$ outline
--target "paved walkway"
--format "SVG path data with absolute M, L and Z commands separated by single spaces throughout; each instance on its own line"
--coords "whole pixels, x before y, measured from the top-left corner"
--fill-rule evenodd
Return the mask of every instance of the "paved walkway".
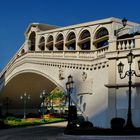
M 60 122 L 62 123 L 47 124 L 38 126 L 34 126 L 22 127 L 18 128 L 4 129 L 0 130 L 0 140 L 140 140 L 140 136 L 87 136 L 80 136 L 68 135 L 64 135 L 64 130 L 67 124 L 67 122 Z
M 62 122 L 60 123 L 48 124 L 37 126 L 32 126 L 16 128 L 13 128 L 0 130 L 0 140 L 56 140 L 59 136 L 63 135 L 64 130 L 66 126 L 67 122 Z

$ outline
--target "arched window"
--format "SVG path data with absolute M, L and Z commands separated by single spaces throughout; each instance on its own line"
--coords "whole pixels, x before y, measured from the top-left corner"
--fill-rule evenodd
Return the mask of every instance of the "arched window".
M 47 40 L 47 42 L 46 46 L 48 50 L 53 50 L 53 37 L 54 36 L 50 35 Z
M 81 34 L 79 40 L 79 45 L 82 51 L 83 50 L 90 50 L 90 32 L 88 30 L 84 30 Z
M 42 36 L 39 42 L 39 46 L 40 50 L 44 51 L 45 49 L 45 38 L 43 37 Z
M 66 41 L 66 46 L 68 50 L 75 50 L 76 48 L 76 37 L 74 32 L 73 32 L 69 33 L 69 34 Z
M 32 32 L 29 37 L 29 50 L 31 51 L 35 51 L 35 36 L 36 36 L 35 32 Z
M 96 32 L 95 37 L 94 43 L 96 47 L 96 48 L 100 48 L 103 47 L 108 46 L 108 44 L 109 34 L 107 29 L 103 27 L 104 28 L 101 28 Z
M 63 43 L 64 45 L 63 40 L 63 35 L 61 34 L 59 34 L 56 39 L 56 43 L 55 46 L 57 49 L 58 50 L 63 50 Z

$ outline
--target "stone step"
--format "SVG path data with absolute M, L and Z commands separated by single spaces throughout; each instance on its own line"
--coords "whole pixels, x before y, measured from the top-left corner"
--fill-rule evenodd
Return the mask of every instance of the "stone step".
M 64 135 L 60 136 L 56 139 L 59 140 L 140 140 L 140 136 L 133 136 L 135 135 L 131 136 L 93 136 L 89 135 L 91 136 L 85 136 L 87 135 L 83 136 L 84 135 L 80 136 L 68 135 Z

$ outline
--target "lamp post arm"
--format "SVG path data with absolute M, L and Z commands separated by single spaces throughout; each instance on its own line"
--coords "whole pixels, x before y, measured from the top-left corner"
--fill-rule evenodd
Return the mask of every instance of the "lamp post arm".
M 129 76 L 129 71 L 126 71 L 123 77 L 121 73 L 120 74 L 120 79 L 123 79 L 127 76 Z
M 124 27 L 122 27 L 116 30 L 114 30 L 114 35 L 117 36 L 118 34 Z
M 138 74 L 134 71 L 136 70 L 132 70 L 132 76 L 133 74 L 137 77 L 140 77 L 140 74 Z

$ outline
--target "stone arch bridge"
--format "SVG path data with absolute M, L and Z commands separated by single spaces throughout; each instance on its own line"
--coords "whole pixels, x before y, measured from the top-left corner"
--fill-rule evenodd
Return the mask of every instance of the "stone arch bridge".
M 72 94 L 72 98 L 74 102 L 86 117 L 93 122 L 95 126 L 104 127 L 110 127 L 110 120 L 114 117 L 122 117 L 126 119 L 127 113 L 127 96 L 126 92 L 128 87 L 127 78 L 123 80 L 120 79 L 117 69 L 118 60 L 120 60 L 127 65 L 126 56 L 131 49 L 135 57 L 132 67 L 137 71 L 138 71 L 137 61 L 139 60 L 140 50 L 140 41 L 139 30 L 134 30 L 135 34 L 132 33 L 133 29 L 140 25 L 132 22 L 128 22 L 126 27 L 120 31 L 117 35 L 114 35 L 114 30 L 119 29 L 122 25 L 121 20 L 114 18 L 105 19 L 66 27 L 60 27 L 36 23 L 30 24 L 25 33 L 25 41 L 21 47 L 0 74 L 0 97 L 1 105 L 4 98 L 9 97 L 12 101 L 12 102 L 9 108 L 9 112 L 16 113 L 21 113 L 22 104 L 19 98 L 25 91 L 32 97 L 28 105 L 28 112 L 34 112 L 38 111 L 39 103 L 40 103 L 39 96 L 43 89 L 50 93 L 56 86 L 66 92 L 65 84 L 69 75 L 73 76 L 75 84 L 75 89 Z M 133 96 L 132 101 L 133 119 L 135 126 L 140 126 L 140 119 L 137 117 L 140 115 L 139 90 L 140 80 L 137 78 L 133 78 Z M 125 69 L 127 69 L 126 65 Z

